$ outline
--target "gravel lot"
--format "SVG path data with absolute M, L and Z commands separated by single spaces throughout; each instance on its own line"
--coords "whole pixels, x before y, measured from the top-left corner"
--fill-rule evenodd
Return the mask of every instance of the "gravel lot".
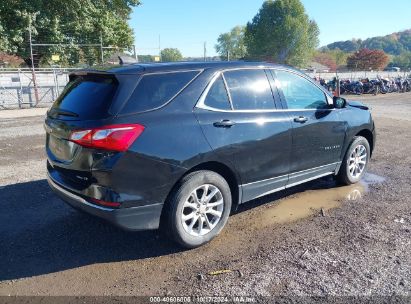
M 45 179 L 44 131 L 42 126 L 43 112 L 0 111 L 0 263 L 0 295 L 198 295 L 303 296 L 350 296 L 391 295 L 411 296 L 411 93 L 361 97 L 372 109 L 377 125 L 377 146 L 366 177 L 361 184 L 349 187 L 336 187 L 329 177 L 254 201 L 244 206 L 230 218 L 228 226 L 217 239 L 201 248 L 185 251 L 164 239 L 155 231 L 132 233 L 122 231 L 96 219 L 72 210 L 52 194 Z M 210 276 L 209 272 L 224 269 L 232 272 Z

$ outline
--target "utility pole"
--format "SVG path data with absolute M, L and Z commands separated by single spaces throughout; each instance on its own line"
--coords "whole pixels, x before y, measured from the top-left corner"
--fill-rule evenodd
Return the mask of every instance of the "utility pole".
M 34 64 L 34 60 L 32 44 L 32 31 L 31 26 L 32 28 L 32 22 L 31 15 L 29 15 L 29 35 L 30 53 L 31 58 L 32 74 L 32 80 L 34 88 L 35 97 L 35 101 L 36 101 L 35 105 L 36 107 L 39 102 L 39 97 L 37 84 L 35 70 Z
M 134 43 L 133 48 L 134 52 L 134 56 L 137 62 L 138 62 L 138 56 L 136 50 L 136 46 Z
M 208 60 L 207 59 L 207 49 L 206 42 L 204 42 L 204 61 Z
M 103 41 L 102 34 L 100 31 L 100 47 L 101 59 L 101 63 L 104 64 L 104 60 L 103 47 Z
M 161 54 L 161 35 L 159 35 L 159 40 L 158 41 L 159 45 L 158 49 L 159 47 L 159 55 L 160 63 L 162 61 Z

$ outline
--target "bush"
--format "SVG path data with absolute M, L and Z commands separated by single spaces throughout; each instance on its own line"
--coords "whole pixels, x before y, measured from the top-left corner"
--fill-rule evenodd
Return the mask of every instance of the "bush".
M 15 55 L 11 55 L 4 53 L 0 53 L 0 67 L 5 67 L 16 68 L 20 67 L 24 64 L 24 60 L 21 58 Z

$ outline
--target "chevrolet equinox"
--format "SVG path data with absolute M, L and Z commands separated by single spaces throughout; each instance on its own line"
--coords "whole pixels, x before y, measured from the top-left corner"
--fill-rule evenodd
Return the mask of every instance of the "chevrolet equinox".
M 71 206 L 104 219 L 124 229 L 139 230 L 163 228 L 175 241 L 188 248 L 197 247 L 213 239 L 224 227 L 231 211 L 240 204 L 268 194 L 331 174 L 343 184 L 357 183 L 364 173 L 375 145 L 375 127 L 369 110 L 365 105 L 332 96 L 306 75 L 290 67 L 266 63 L 234 62 L 215 62 L 211 63 L 183 63 L 139 64 L 116 67 L 106 70 L 83 70 L 72 73 L 68 84 L 48 112 L 45 120 L 48 180 L 55 193 Z

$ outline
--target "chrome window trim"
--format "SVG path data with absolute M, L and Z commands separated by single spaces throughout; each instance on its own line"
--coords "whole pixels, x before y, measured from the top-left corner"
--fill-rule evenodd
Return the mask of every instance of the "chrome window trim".
M 221 70 L 216 72 L 212 77 L 210 81 L 201 95 L 195 107 L 201 109 L 216 112 L 224 112 L 228 113 L 232 112 L 239 113 L 263 113 L 284 112 L 307 111 L 317 111 L 324 110 L 331 111 L 336 110 L 335 108 L 329 109 L 275 109 L 235 110 L 233 107 L 231 99 L 231 95 L 228 89 L 224 76 L 223 77 L 232 110 L 221 109 L 209 106 L 205 104 L 205 100 L 211 88 L 220 75 L 222 75 L 225 71 L 246 70 L 280 70 L 284 71 L 291 72 L 302 78 L 306 78 L 291 70 L 283 68 L 277 68 L 261 66 L 256 67 L 231 68 Z M 318 88 L 325 94 L 328 104 L 333 105 L 332 100 L 330 100 L 330 96 L 320 87 L 316 83 L 309 81 L 311 80 L 305 79 L 315 85 Z M 273 102 L 275 97 L 273 95 Z
M 234 109 L 231 93 L 228 87 L 228 85 L 226 79 L 224 75 L 224 73 L 220 73 L 221 76 L 223 80 L 227 96 L 228 96 L 228 100 L 230 104 L 231 110 L 235 110 Z

